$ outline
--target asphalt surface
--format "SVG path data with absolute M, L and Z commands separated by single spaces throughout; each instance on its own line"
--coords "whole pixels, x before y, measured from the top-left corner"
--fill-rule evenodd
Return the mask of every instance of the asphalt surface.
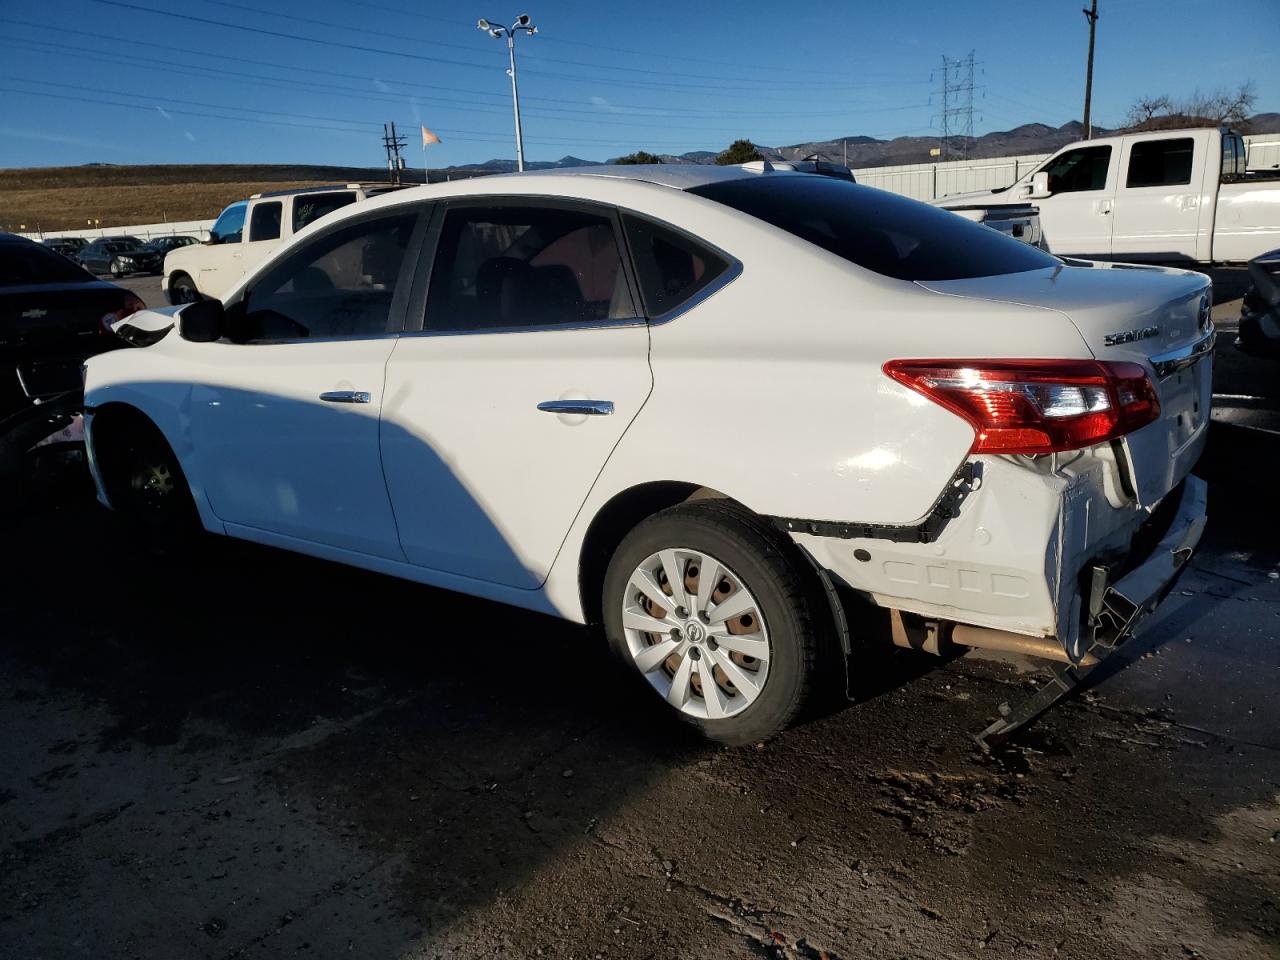
M 211 541 L 188 564 L 160 563 L 131 549 L 76 476 L 58 476 L 6 520 L 0 578 L 0 954 L 17 957 L 780 957 L 1266 958 L 1280 956 L 1280 556 L 1274 496 L 1280 436 L 1217 421 L 1200 472 L 1211 481 L 1211 525 L 1190 569 L 1159 614 L 1092 688 L 990 756 L 972 742 L 1002 701 L 1026 695 L 1041 678 L 1028 661 L 970 656 L 947 662 L 904 655 L 878 680 L 878 694 L 810 720 L 758 749 L 719 749 L 694 740 L 620 679 L 591 632 L 547 618 L 249 545 Z

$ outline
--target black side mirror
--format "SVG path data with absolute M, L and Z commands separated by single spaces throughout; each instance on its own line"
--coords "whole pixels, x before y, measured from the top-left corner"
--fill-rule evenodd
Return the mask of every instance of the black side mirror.
M 191 342 L 214 342 L 222 338 L 224 323 L 224 307 L 220 300 L 204 299 L 187 305 L 178 313 L 178 327 L 180 336 Z

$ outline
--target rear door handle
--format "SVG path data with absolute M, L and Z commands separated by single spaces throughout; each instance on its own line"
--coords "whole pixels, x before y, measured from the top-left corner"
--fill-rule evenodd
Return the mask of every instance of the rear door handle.
M 357 403 L 366 404 L 371 402 L 371 396 L 370 392 L 344 390 L 342 391 L 332 391 L 321 393 L 320 400 L 333 403 Z
M 539 411 L 561 414 L 573 414 L 597 416 L 610 415 L 614 412 L 614 405 L 612 401 L 602 400 L 554 400 L 541 402 L 536 406 Z

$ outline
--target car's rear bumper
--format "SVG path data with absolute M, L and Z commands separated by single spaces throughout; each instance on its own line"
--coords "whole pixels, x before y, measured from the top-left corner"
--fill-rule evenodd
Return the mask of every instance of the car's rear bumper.
M 864 594 L 876 605 L 913 614 L 941 624 L 966 624 L 1033 637 L 1056 639 L 1072 662 L 1079 662 L 1096 642 L 1114 644 L 1128 634 L 1158 603 L 1176 579 L 1204 529 L 1206 485 L 1190 475 L 1152 511 L 1136 507 L 1121 487 L 1115 463 L 1104 456 L 1087 456 L 1062 469 L 1037 469 L 1003 458 L 980 458 L 975 485 L 951 518 L 928 542 L 897 542 L 875 537 L 836 537 L 793 532 L 794 538 L 832 578 Z

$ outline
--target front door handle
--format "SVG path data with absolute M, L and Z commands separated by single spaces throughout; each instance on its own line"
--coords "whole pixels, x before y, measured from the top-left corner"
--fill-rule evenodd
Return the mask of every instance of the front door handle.
M 561 414 L 573 414 L 599 416 L 612 414 L 614 410 L 614 405 L 612 401 L 602 400 L 557 400 L 540 402 L 536 407 L 540 411 Z
M 322 401 L 336 403 L 359 403 L 366 404 L 371 402 L 371 396 L 370 392 L 343 390 L 325 392 L 319 395 Z

